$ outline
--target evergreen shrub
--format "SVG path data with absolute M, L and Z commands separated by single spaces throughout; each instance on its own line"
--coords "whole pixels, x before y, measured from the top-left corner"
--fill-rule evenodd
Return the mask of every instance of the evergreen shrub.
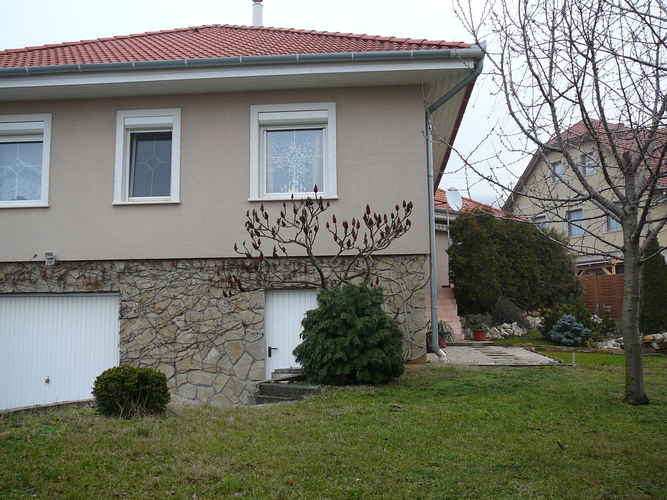
M 660 245 L 655 239 L 645 252 L 645 257 L 649 258 L 642 264 L 641 279 L 642 286 L 639 324 L 640 330 L 643 335 L 655 334 L 667 331 L 667 264 L 664 258 L 660 253 Z
M 303 322 L 302 343 L 295 348 L 294 354 L 307 380 L 313 383 L 334 385 L 371 384 L 385 383 L 402 375 L 404 371 L 403 352 L 403 333 L 397 323 L 382 310 L 384 299 L 381 291 L 372 289 L 365 285 L 345 285 L 341 288 L 320 289 L 317 299 L 318 308 L 307 312 Z
M 529 329 L 531 325 L 527 319 L 525 311 L 510 299 L 506 297 L 500 297 L 490 312 L 494 325 L 501 325 L 505 323 L 510 324 L 516 323 L 522 328 Z
M 144 416 L 164 413 L 170 400 L 170 395 L 164 374 L 149 367 L 140 368 L 127 365 L 107 369 L 95 379 L 92 393 L 94 397 L 97 410 L 105 416 L 129 419 L 138 416 Z
M 551 330 L 550 333 L 550 337 L 553 342 L 559 345 L 572 347 L 575 346 L 582 345 L 590 334 L 591 330 L 585 327 L 580 323 L 576 319 L 573 315 L 567 314 L 563 314 L 558 320 Z
M 551 340 L 550 333 L 556 323 L 564 314 L 568 314 L 574 316 L 576 320 L 586 328 L 592 331 L 595 327 L 595 324 L 585 305 L 579 301 L 578 297 L 571 297 L 568 301 L 559 304 L 551 310 L 542 308 L 540 314 L 542 321 L 539 330 L 543 338 L 547 340 Z
M 612 337 L 618 337 L 622 335 L 620 326 L 608 313 L 601 319 L 594 320 L 590 336 L 587 344 L 592 345 L 604 339 Z
M 490 213 L 477 211 L 460 215 L 451 224 L 451 244 L 448 250 L 451 279 L 455 287 L 459 313 L 463 315 L 489 312 L 501 297 L 505 297 L 529 310 L 542 306 L 552 307 L 561 302 L 567 297 L 581 292 L 581 285 L 575 274 L 573 255 L 559 241 L 563 241 L 563 236 L 553 231 L 545 233 L 536 226 L 509 218 L 496 217 Z

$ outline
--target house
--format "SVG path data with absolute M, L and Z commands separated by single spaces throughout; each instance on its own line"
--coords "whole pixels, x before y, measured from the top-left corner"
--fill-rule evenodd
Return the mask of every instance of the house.
M 602 315 L 609 312 L 614 319 L 621 320 L 623 289 L 623 237 L 619 220 L 608 215 L 589 198 L 574 195 L 570 185 L 576 189 L 582 186 L 569 163 L 553 141 L 555 151 L 539 151 L 535 153 L 511 194 L 504 204 L 503 209 L 515 215 L 525 217 L 545 228 L 554 228 L 569 238 L 569 242 L 576 254 L 577 273 L 582 279 L 584 286 L 584 300 L 591 313 Z M 612 180 L 618 167 L 611 150 L 612 144 L 608 135 L 603 132 L 601 123 L 593 121 L 593 127 L 599 130 L 595 135 L 601 139 L 599 149 L 583 122 L 579 122 L 562 133 L 567 152 L 576 162 L 575 167 L 580 171 L 586 181 L 599 191 L 613 196 L 600 164 L 603 159 Z M 621 123 L 610 127 L 614 146 L 629 152 L 635 149 L 635 132 Z M 664 218 L 667 214 L 667 177 L 658 179 L 656 202 L 651 215 L 656 220 Z M 662 231 L 658 237 L 662 246 L 667 245 L 667 232 Z M 603 153 L 604 158 L 600 158 L 600 149 Z
M 461 43 L 248 26 L 207 25 L 0 52 L 0 266 L 0 409 L 89 398 L 95 376 L 117 363 L 154 367 L 166 374 L 171 392 L 182 397 L 220 406 L 249 403 L 256 384 L 278 370 L 296 365 L 291 352 L 298 342 L 301 315 L 315 304 L 316 287 L 272 287 L 227 297 L 218 274 L 239 262 L 233 244 L 248 238 L 244 230 L 245 212 L 263 206 L 276 214 L 285 200 L 313 195 L 314 183 L 338 218 L 360 217 L 368 203 L 377 212 L 388 212 L 404 199 L 414 203 L 411 232 L 376 258 L 389 296 L 387 307 L 400 321 L 406 333 L 405 360 L 425 358 L 424 265 L 429 252 L 429 193 L 427 175 L 426 108 L 437 132 L 453 143 L 473 86 L 476 65 L 483 56 L 480 48 Z M 447 146 L 433 144 L 436 186 L 450 152 Z M 315 250 L 323 256 L 333 251 L 324 244 Z M 279 262 L 285 274 L 301 272 Z M 269 153 L 282 148 L 282 161 Z
M 452 328 L 455 340 L 463 339 L 462 327 L 455 296 L 455 290 L 450 282 L 448 249 L 450 244 L 449 233 L 449 223 L 455 220 L 460 214 L 480 210 L 491 213 L 498 217 L 507 216 L 505 212 L 499 209 L 472 199 L 458 195 L 454 190 L 448 190 L 452 195 L 456 195 L 457 202 L 453 203 L 454 207 L 449 204 L 447 199 L 448 191 L 441 189 L 437 189 L 434 197 L 436 229 L 437 271 L 437 292 L 438 314 L 440 319 L 446 321 Z M 427 303 L 431 300 L 427 298 Z

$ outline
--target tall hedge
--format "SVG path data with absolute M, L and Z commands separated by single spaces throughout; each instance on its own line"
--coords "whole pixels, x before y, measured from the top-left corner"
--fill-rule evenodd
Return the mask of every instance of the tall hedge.
M 642 285 L 642 298 L 640 310 L 640 331 L 644 335 L 667 332 L 667 264 L 660 252 L 660 244 L 655 240 L 647 248 L 644 256 L 649 258 L 643 263 L 641 275 Z
M 575 275 L 574 260 L 568 249 L 556 241 L 562 241 L 562 237 L 554 231 L 545 234 L 536 226 L 509 218 L 499 218 L 485 212 L 477 211 L 461 215 L 451 223 L 451 244 L 449 250 L 450 275 L 455 288 L 459 311 L 463 314 L 483 313 L 490 311 L 500 297 L 506 297 L 527 309 L 552 306 L 573 295 L 579 295 L 581 286 Z

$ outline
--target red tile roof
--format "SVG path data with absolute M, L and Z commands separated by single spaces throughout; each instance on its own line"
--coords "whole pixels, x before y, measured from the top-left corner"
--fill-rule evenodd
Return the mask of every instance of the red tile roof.
M 471 212 L 475 210 L 480 210 L 491 213 L 497 217 L 503 217 L 507 216 L 507 213 L 499 209 L 466 197 L 462 197 L 462 208 L 457 212 L 450 208 L 447 202 L 447 192 L 442 189 L 437 189 L 434 199 L 435 208 L 450 210 L 456 213 Z
M 58 44 L 0 51 L 0 68 L 6 68 L 82 64 L 191 59 L 248 56 L 327 53 L 424 50 L 470 48 L 468 43 L 420 40 L 401 38 L 277 28 L 224 25 L 205 25 L 202 26 Z

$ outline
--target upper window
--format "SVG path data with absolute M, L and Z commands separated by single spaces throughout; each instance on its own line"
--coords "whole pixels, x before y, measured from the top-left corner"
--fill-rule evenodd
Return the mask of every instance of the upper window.
M 564 172 L 563 165 L 562 161 L 559 160 L 551 163 L 551 183 L 555 184 L 556 183 L 560 182 Z
M 170 203 L 179 202 L 180 168 L 180 109 L 158 109 L 154 110 L 139 110 L 117 111 L 116 157 L 114 191 L 114 204 L 134 203 Z
M 589 176 L 595 174 L 597 165 L 596 159 L 594 153 L 586 153 L 581 156 L 581 166 L 584 176 Z
M 0 207 L 35 207 L 48 206 L 49 168 L 51 125 L 51 114 L 35 114 L 33 115 L 10 115 L 0 116 Z
M 618 231 L 622 229 L 621 223 L 615 218 L 609 215 L 607 215 L 606 220 L 606 226 L 607 224 L 606 230 L 607 232 L 611 232 Z
M 314 196 L 316 186 L 318 195 L 332 199 L 337 196 L 336 173 L 336 134 L 335 103 L 311 103 L 303 104 L 259 105 L 251 106 L 251 146 L 250 199 L 286 199 L 294 195 L 298 197 Z
M 568 235 L 571 237 L 575 237 L 583 235 L 584 231 L 583 209 L 579 208 L 579 209 L 570 210 L 567 212 L 568 230 Z
M 544 229 L 546 229 L 548 225 L 547 216 L 543 214 L 542 215 L 538 215 L 531 218 L 534 224 Z

